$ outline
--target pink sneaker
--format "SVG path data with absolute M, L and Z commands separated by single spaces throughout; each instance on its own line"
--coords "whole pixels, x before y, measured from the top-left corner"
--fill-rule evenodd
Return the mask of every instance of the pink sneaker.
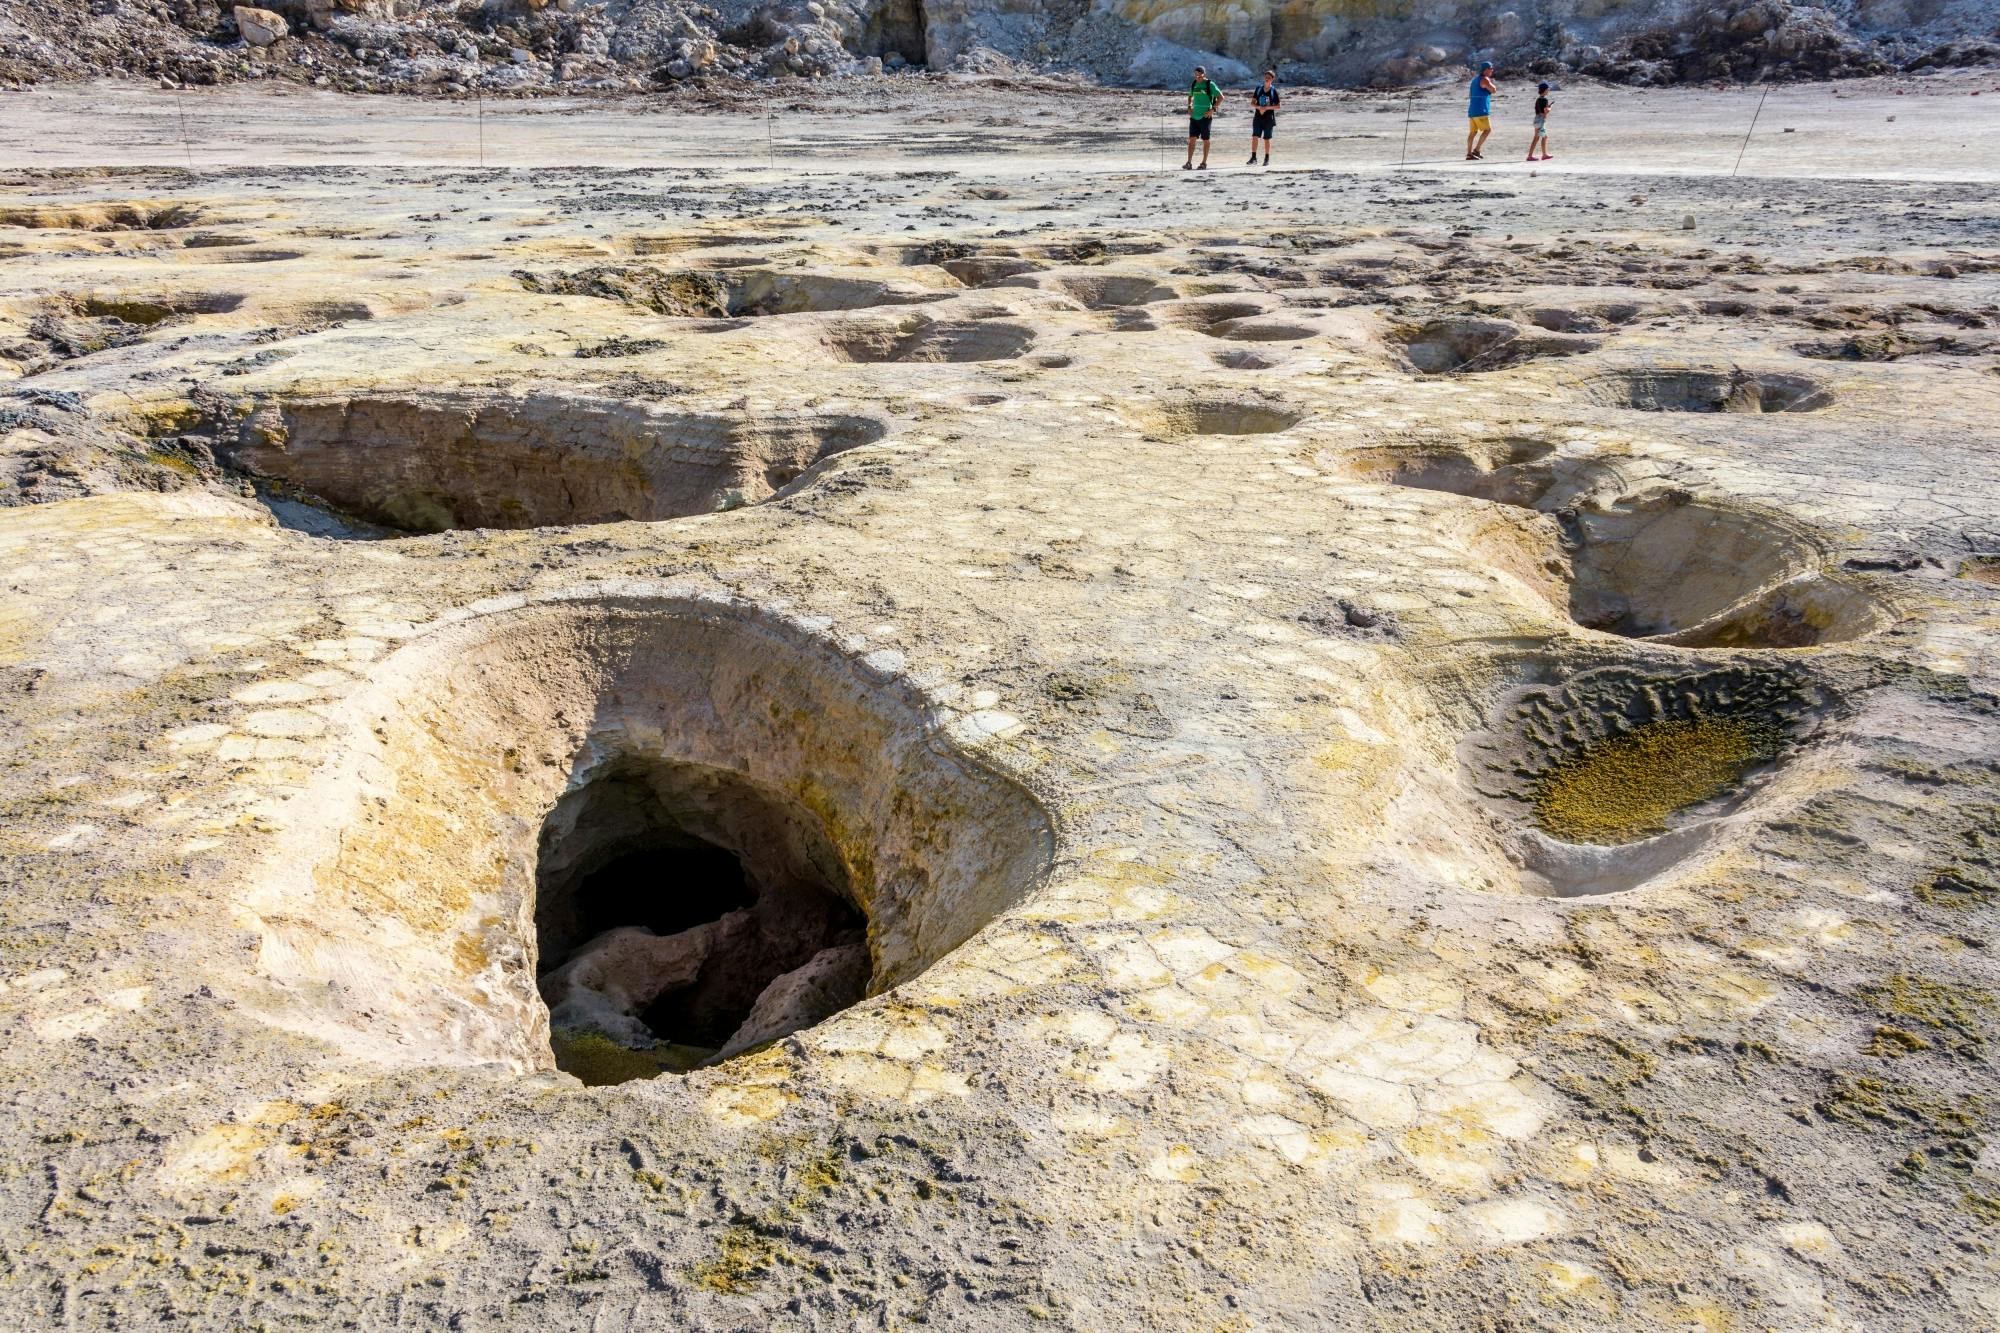
M 1552 155 L 1544 154 L 1540 160 L 1545 161 L 1552 160 Z

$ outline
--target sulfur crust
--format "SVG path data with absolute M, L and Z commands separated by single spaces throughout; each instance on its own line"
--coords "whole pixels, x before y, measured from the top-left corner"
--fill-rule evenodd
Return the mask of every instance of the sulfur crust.
M 1743 777 L 1749 767 L 1770 757 L 1770 743 L 1752 723 L 1736 719 L 1654 722 L 1593 745 L 1556 765 L 1539 781 L 1534 798 L 1535 821 L 1547 833 L 1573 842 L 1620 843 L 1663 831 L 1670 815 L 1723 793 Z

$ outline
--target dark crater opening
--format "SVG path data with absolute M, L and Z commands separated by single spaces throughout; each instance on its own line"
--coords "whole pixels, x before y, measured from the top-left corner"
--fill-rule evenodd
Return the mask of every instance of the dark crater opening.
M 539 851 L 536 908 L 539 988 L 549 1006 L 556 1065 L 591 1084 L 613 1083 L 726 1059 L 824 1019 L 866 996 L 872 971 L 864 918 L 820 822 L 796 800 L 723 768 L 629 756 L 605 766 L 591 781 L 562 798 L 543 826 Z

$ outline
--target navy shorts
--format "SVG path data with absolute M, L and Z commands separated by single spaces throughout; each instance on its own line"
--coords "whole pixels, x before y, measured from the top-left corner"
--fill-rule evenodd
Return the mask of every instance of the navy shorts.
M 1212 117 L 1190 118 L 1188 137 L 1192 139 L 1209 140 L 1211 136 Z
M 1276 118 L 1276 111 L 1261 111 L 1253 114 L 1252 139 L 1260 138 L 1269 141 L 1273 136 Z

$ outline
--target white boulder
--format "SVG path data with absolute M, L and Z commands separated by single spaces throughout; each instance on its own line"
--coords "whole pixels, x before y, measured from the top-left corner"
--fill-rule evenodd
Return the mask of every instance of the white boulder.
M 290 29 L 286 21 L 281 15 L 267 9 L 238 5 L 233 10 L 234 19 L 240 35 L 250 45 L 256 47 L 268 47 L 290 34 Z

